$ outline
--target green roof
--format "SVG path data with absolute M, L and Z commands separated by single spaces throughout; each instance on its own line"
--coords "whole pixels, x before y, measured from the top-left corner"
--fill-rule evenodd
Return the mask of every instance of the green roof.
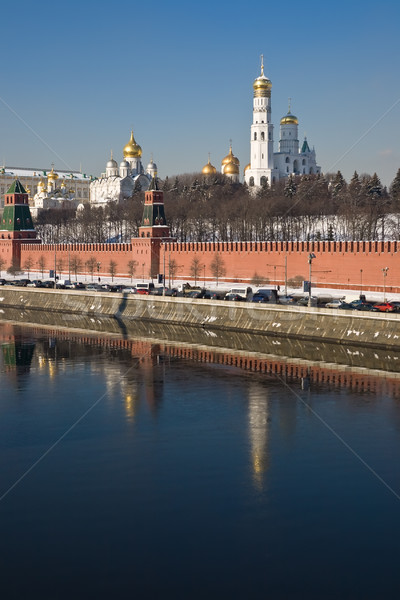
M 25 194 L 27 193 L 21 182 L 17 179 L 15 180 L 14 180 L 9 189 L 6 194 Z
M 301 153 L 307 153 L 311 152 L 311 151 L 308 144 L 307 139 L 305 138 L 301 149 Z

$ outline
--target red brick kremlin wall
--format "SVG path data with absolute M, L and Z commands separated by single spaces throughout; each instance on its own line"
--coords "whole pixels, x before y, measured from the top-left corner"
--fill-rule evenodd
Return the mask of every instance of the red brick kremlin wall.
M 195 255 L 200 259 L 201 266 L 197 283 L 216 281 L 210 268 L 216 253 L 222 259 L 227 273 L 219 281 L 250 283 L 256 273 L 262 279 L 268 278 L 271 284 L 285 285 L 285 256 L 287 264 L 287 279 L 300 276 L 304 281 L 309 279 L 308 255 L 312 251 L 316 256 L 312 263 L 312 281 L 315 286 L 326 287 L 343 287 L 357 291 L 363 290 L 378 291 L 383 289 L 383 268 L 389 267 L 385 281 L 387 293 L 400 293 L 400 242 L 250 242 L 206 243 L 161 243 L 153 238 L 134 238 L 131 244 L 65 244 L 57 245 L 21 244 L 21 266 L 30 256 L 34 263 L 32 270 L 38 270 L 38 261 L 42 255 L 46 260 L 46 271 L 54 268 L 55 251 L 58 259 L 62 258 L 64 277 L 68 272 L 68 260 L 78 254 L 83 264 L 93 256 L 100 265 L 99 276 L 109 276 L 109 264 L 111 260 L 117 264 L 116 276 L 128 276 L 128 264 L 130 260 L 137 260 L 136 277 L 150 279 L 150 270 L 153 277 L 165 270 L 167 282 L 169 261 L 174 260 L 177 266 L 175 281 L 191 281 L 190 268 Z

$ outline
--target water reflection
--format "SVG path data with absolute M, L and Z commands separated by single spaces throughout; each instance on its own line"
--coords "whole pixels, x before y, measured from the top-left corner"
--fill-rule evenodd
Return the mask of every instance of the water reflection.
M 249 437 L 251 450 L 251 460 L 253 472 L 253 477 L 255 484 L 258 488 L 262 489 L 264 485 L 264 478 L 269 466 L 270 459 L 268 446 L 269 424 L 269 404 L 268 391 L 265 387 L 255 383 L 251 383 L 249 387 L 248 408 Z

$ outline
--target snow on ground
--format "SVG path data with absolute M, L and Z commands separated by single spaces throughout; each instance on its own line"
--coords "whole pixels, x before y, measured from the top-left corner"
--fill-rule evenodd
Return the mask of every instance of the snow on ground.
M 345 296 L 351 300 L 358 298 L 361 292 L 355 290 L 324 288 L 319 287 L 313 289 L 312 295 L 317 297 L 321 296 L 336 299 L 341 298 Z M 199 281 L 196 285 L 214 290 L 223 290 L 228 292 L 231 288 L 236 286 L 250 285 L 254 291 L 263 287 L 275 287 L 273 286 L 256 286 L 246 283 L 229 283 L 225 282 L 207 281 L 205 287 L 203 281 Z M 100 276 L 100 284 L 112 283 L 117 284 L 134 285 L 143 281 L 143 278 L 118 277 Z M 369 301 L 376 302 L 383 301 L 384 297 L 383 291 L 377 292 L 372 292 L 365 290 L 363 292 Z M 51 279 L 46 276 L 42 277 L 40 272 L 31 271 L 28 278 L 28 272 L 18 274 L 15 279 L 27 278 L 45 280 Z M 79 275 L 77 280 L 86 283 L 98 283 L 98 278 L 97 273 L 92 276 L 90 274 L 84 275 Z M 288 286 L 288 294 L 304 295 L 308 297 L 308 293 L 303 293 L 300 288 L 292 288 Z M 386 292 L 385 296 L 387 301 L 393 300 L 400 301 L 400 294 Z M 175 280 L 171 286 L 177 288 L 187 281 Z M 280 285 L 279 295 L 284 295 L 285 292 L 284 285 Z M 64 279 L 68 278 L 68 273 L 62 273 L 59 278 Z M 7 279 L 13 278 L 4 272 L 1 276 Z M 72 282 L 76 280 L 74 274 L 71 278 Z M 194 281 L 188 281 L 190 285 L 194 286 Z M 156 287 L 159 285 L 153 280 Z

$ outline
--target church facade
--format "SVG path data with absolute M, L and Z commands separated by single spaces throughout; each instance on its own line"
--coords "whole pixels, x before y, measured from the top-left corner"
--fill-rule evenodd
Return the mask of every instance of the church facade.
M 113 202 L 121 203 L 130 198 L 135 190 L 147 191 L 153 178 L 157 176 L 157 166 L 151 159 L 145 170 L 142 164 L 142 148 L 136 142 L 132 130 L 130 139 L 123 150 L 123 159 L 119 165 L 112 155 L 107 163 L 105 172 L 101 174 L 100 178 L 94 180 L 90 185 L 90 203 L 96 205 L 103 205 L 109 202 Z

